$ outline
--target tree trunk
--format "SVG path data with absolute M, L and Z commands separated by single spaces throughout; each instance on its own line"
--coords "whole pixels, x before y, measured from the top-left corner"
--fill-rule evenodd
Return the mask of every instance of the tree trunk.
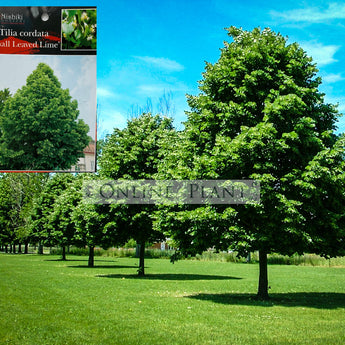
M 88 263 L 88 267 L 94 267 L 94 246 L 89 246 L 89 254 Z
M 259 299 L 265 300 L 269 299 L 268 290 L 268 275 L 267 256 L 267 252 L 264 250 L 260 250 L 259 253 L 259 283 L 257 297 Z
M 8 253 L 8 245 L 5 245 L 5 253 Z
M 25 243 L 24 250 L 24 254 L 28 254 L 28 243 Z
M 136 248 L 135 257 L 138 258 L 140 257 L 140 244 L 136 243 Z
M 61 259 L 62 261 L 66 261 L 66 247 L 64 246 L 62 246 L 62 258 Z
M 14 243 L 13 246 L 13 254 L 16 254 L 16 247 Z
M 18 253 L 22 253 L 21 246 L 21 244 L 19 244 L 18 247 Z
M 140 276 L 144 276 L 145 274 L 144 260 L 145 252 L 145 242 L 141 242 L 143 243 L 140 243 L 139 254 L 139 264 L 138 275 Z
M 43 246 L 40 242 L 38 245 L 38 254 L 43 255 Z

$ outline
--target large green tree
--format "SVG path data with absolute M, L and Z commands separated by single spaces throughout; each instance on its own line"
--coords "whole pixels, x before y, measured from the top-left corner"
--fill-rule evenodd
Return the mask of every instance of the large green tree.
M 153 179 L 158 170 L 157 167 L 160 160 L 159 153 L 160 141 L 169 133 L 173 130 L 172 119 L 145 113 L 128 121 L 126 129 L 121 130 L 115 129 L 113 134 L 106 138 L 99 161 L 101 176 L 113 179 L 126 179 L 130 180 L 149 179 Z M 145 243 L 156 241 L 164 239 L 164 235 L 159 231 L 153 229 L 153 213 L 155 209 L 155 205 L 120 205 L 116 204 L 111 206 L 114 218 L 111 223 L 113 227 L 118 229 L 119 235 L 125 241 L 132 238 L 135 239 L 140 246 L 139 275 L 144 275 L 144 263 Z
M 0 145 L 0 169 L 15 170 L 50 170 L 69 169 L 72 165 L 77 163 L 79 157 L 83 157 L 83 149 L 89 144 L 89 138 L 87 134 L 89 129 L 82 119 L 78 119 L 79 114 L 77 101 L 71 99 L 68 89 L 62 89 L 61 84 L 50 67 L 41 62 L 29 76 L 25 85 L 5 101 L 0 116 L 0 126 L 1 130 Z
M 199 86 L 201 93 L 196 96 L 187 96 L 190 109 L 184 132 L 174 141 L 166 142 L 164 148 L 166 158 L 162 161 L 160 170 L 165 177 L 192 179 L 258 179 L 261 185 L 261 199 L 259 204 L 249 203 L 245 205 L 219 206 L 211 205 L 206 208 L 188 209 L 177 213 L 165 211 L 157 224 L 163 229 L 172 229 L 171 234 L 179 244 L 182 251 L 193 252 L 214 246 L 220 249 L 230 247 L 243 255 L 254 250 L 259 250 L 260 268 L 258 298 L 268 298 L 267 254 L 273 252 L 285 254 L 302 253 L 306 251 L 332 256 L 344 253 L 345 236 L 344 229 L 344 164 L 343 160 L 344 140 L 335 135 L 337 112 L 336 107 L 324 101 L 324 95 L 318 90 L 321 80 L 317 75 L 317 67 L 297 43 L 289 44 L 286 38 L 267 29 L 262 30 L 257 28 L 250 32 L 230 26 L 228 32 L 233 41 L 226 42 L 218 61 L 213 64 L 208 63 Z

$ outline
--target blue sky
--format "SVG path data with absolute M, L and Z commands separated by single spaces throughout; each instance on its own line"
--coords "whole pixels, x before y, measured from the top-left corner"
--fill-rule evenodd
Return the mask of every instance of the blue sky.
M 164 94 L 170 94 L 172 101 L 175 126 L 181 130 L 181 122 L 187 120 L 184 111 L 188 109 L 185 95 L 198 93 L 197 81 L 201 79 L 206 61 L 213 63 L 219 58 L 219 50 L 228 37 L 224 28 L 232 25 L 251 30 L 255 27 L 269 27 L 273 30 L 289 37 L 289 42 L 298 42 L 316 62 L 323 81 L 320 89 L 326 94 L 326 102 L 339 103 L 339 110 L 345 113 L 345 4 L 340 1 L 268 1 L 200 0 L 103 0 L 101 1 L 69 1 L 68 6 L 97 6 L 98 10 L 97 94 L 98 106 L 99 138 L 111 132 L 114 127 L 123 128 L 133 112 L 140 108 L 145 109 L 146 105 L 151 102 L 154 112 L 158 111 L 159 100 Z M 65 6 L 66 2 L 32 1 L 24 1 L 16 0 L 16 6 Z M 339 132 L 345 132 L 345 117 L 339 121 Z M 9 6 L 14 3 L 10 1 L 2 1 L 2 6 Z

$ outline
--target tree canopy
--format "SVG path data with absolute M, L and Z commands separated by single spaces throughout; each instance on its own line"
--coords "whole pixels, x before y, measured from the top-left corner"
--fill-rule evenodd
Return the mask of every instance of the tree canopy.
M 25 85 L 11 97 L 7 95 L 0 114 L 0 126 L 1 130 L 0 147 L 0 168 L 4 170 L 60 170 L 69 169 L 72 165 L 77 163 L 78 158 L 83 156 L 83 150 L 88 144 L 90 140 L 87 134 L 89 129 L 82 119 L 78 119 L 79 114 L 77 101 L 72 99 L 68 89 L 62 89 L 61 84 L 50 67 L 41 62 L 37 67 L 28 77 Z

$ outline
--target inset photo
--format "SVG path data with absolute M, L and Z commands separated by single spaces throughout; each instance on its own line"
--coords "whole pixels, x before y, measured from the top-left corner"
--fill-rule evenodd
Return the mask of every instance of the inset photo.
M 97 12 L 96 8 L 94 9 L 62 9 L 61 16 L 61 51 L 74 50 L 96 50 L 97 44 Z

